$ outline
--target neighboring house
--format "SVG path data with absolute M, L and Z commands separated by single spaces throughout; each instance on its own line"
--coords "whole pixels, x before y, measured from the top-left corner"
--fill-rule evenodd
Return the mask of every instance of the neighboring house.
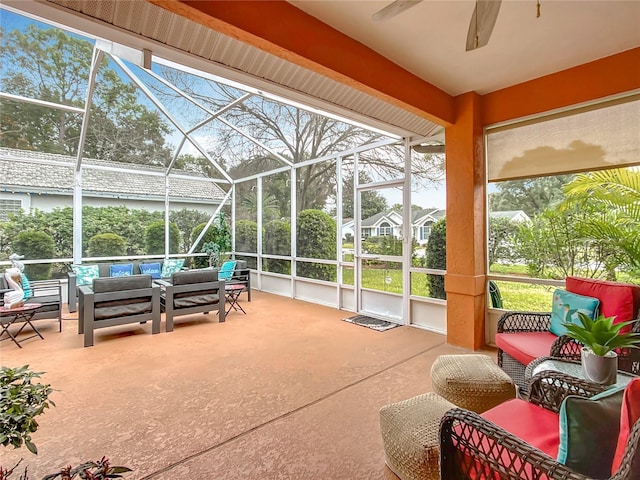
M 429 209 L 417 210 L 412 212 L 412 226 L 413 236 L 419 245 L 426 245 L 426 244 L 431 233 L 431 228 L 434 223 L 445 217 L 446 210 L 436 209 Z
M 342 231 L 342 236 L 343 240 L 349 237 L 352 239 L 355 237 L 354 223 L 355 223 L 354 219 L 350 218 L 345 218 L 344 220 L 343 218 Z
M 362 234 L 363 238 L 374 236 L 393 236 L 400 239 L 402 235 L 402 214 L 394 210 L 387 210 L 366 219 L 362 220 Z M 426 244 L 431 231 L 431 225 L 445 216 L 445 210 L 433 209 L 429 209 L 417 210 L 412 212 L 412 234 L 419 244 Z
M 70 156 L 12 149 L 0 147 L 0 221 L 8 218 L 8 213 L 35 210 L 50 211 L 57 207 L 71 207 L 73 200 L 74 173 L 76 158 Z M 82 168 L 83 205 L 98 207 L 107 206 L 125 206 L 129 208 L 155 211 L 164 210 L 165 200 L 165 180 L 163 168 L 89 159 L 83 159 L 83 166 L 100 168 Z M 224 191 L 213 182 L 169 176 L 170 188 L 169 200 L 171 209 L 195 209 L 213 214 L 224 197 Z M 192 172 L 174 169 L 171 174 L 205 178 Z
M 392 210 L 387 210 L 387 211 L 379 213 L 361 221 L 361 232 L 362 238 L 366 238 L 376 236 L 392 236 L 398 238 L 400 238 L 402 234 L 402 213 Z
M 489 214 L 490 218 L 505 218 L 511 221 L 516 222 L 530 222 L 531 220 L 529 216 L 525 212 L 521 210 L 516 210 L 512 211 L 494 211 Z

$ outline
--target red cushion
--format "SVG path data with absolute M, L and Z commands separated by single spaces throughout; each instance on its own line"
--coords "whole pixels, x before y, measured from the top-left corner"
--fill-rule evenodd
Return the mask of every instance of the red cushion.
M 621 412 L 621 417 L 620 432 L 612 466 L 612 476 L 616 473 L 621 464 L 625 448 L 634 424 L 640 420 L 640 378 L 635 378 L 629 383 L 625 389 Z
M 551 351 L 551 345 L 559 338 L 550 332 L 547 331 L 543 332 L 518 332 L 500 333 L 496 334 L 495 342 L 498 347 L 524 365 L 528 365 L 532 361 L 537 358 L 543 356 L 549 356 Z
M 603 316 L 608 317 L 615 316 L 615 323 L 632 320 L 638 317 L 640 306 L 640 286 L 629 284 L 585 278 L 577 277 L 566 277 L 566 290 L 570 292 L 586 296 L 598 298 L 600 301 L 600 312 Z M 629 331 L 630 327 L 624 330 Z
M 501 427 L 508 432 L 520 438 L 530 445 L 540 450 L 553 458 L 557 457 L 560 439 L 559 434 L 559 416 L 555 413 L 533 404 L 520 399 L 511 399 L 481 414 L 482 417 Z

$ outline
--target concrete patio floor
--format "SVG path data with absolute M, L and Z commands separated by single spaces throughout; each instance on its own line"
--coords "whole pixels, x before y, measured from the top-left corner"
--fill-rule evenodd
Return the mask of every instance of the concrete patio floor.
M 55 391 L 50 398 L 57 404 L 38 418 L 40 428 L 31 438 L 40 451 L 37 456 L 24 449 L 1 448 L 2 466 L 9 468 L 22 457 L 32 480 L 71 464 L 108 457 L 114 465 L 125 465 L 135 470 L 127 479 L 175 480 L 180 479 L 396 479 L 385 465 L 378 416 L 380 406 L 432 390 L 428 373 L 434 360 L 440 354 L 467 353 L 464 349 L 447 345 L 444 336 L 411 327 L 402 327 L 380 332 L 341 321 L 352 313 L 255 291 L 251 303 L 240 297 L 247 314 L 230 312 L 225 323 L 218 323 L 215 314 L 178 317 L 173 332 L 156 334 L 151 336 L 151 324 L 132 325 L 96 330 L 94 347 L 84 348 L 75 315 L 64 312 L 63 333 L 58 333 L 56 321 L 41 320 L 36 323 L 46 340 L 36 338 L 24 341 L 22 350 L 7 340 L 0 344 L 1 365 L 14 367 L 28 364 L 32 370 L 46 372 L 40 381 L 52 384 Z

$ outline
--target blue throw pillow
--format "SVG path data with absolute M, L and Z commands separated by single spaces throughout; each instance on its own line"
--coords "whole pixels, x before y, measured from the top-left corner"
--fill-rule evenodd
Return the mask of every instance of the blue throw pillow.
M 110 266 L 110 277 L 120 277 L 129 276 L 133 275 L 133 264 L 115 264 Z
M 140 264 L 140 270 L 141 274 L 147 274 L 151 275 L 152 279 L 161 279 L 161 267 L 159 262 L 157 263 Z
M 76 286 L 91 285 L 94 279 L 99 278 L 99 265 L 73 265 L 72 268 L 73 271 L 76 275 Z
M 166 259 L 163 263 L 161 273 L 161 278 L 168 278 L 172 276 L 172 274 L 181 270 L 184 264 L 184 259 Z
M 221 280 L 229 280 L 232 278 L 236 265 L 236 261 L 226 261 L 221 267 L 218 272 L 218 278 Z
M 30 297 L 33 296 L 33 291 L 30 285 L 30 283 L 27 277 L 23 272 L 21 275 L 22 284 L 22 288 L 24 293 L 24 297 L 25 299 Z
M 579 311 L 594 319 L 597 315 L 600 301 L 596 298 L 588 297 L 558 289 L 554 291 L 550 327 L 550 331 L 556 335 L 561 336 L 567 333 L 567 329 L 563 325 L 563 323 L 573 323 L 580 324 L 577 312 Z
M 590 398 L 570 395 L 562 402 L 559 414 L 560 426 L 559 424 L 560 441 L 557 461 L 590 478 L 609 478 L 619 433 L 624 386 L 612 388 Z

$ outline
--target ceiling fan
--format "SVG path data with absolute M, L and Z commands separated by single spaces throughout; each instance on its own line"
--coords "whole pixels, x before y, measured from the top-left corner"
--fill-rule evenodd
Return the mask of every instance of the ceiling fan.
M 466 51 L 468 51 L 485 46 L 488 42 L 497 19 L 502 0 L 476 0 L 476 4 L 471 19 L 468 31 L 466 45 Z M 392 18 L 404 11 L 422 2 L 422 0 L 396 0 L 372 15 L 373 21 L 384 21 Z

